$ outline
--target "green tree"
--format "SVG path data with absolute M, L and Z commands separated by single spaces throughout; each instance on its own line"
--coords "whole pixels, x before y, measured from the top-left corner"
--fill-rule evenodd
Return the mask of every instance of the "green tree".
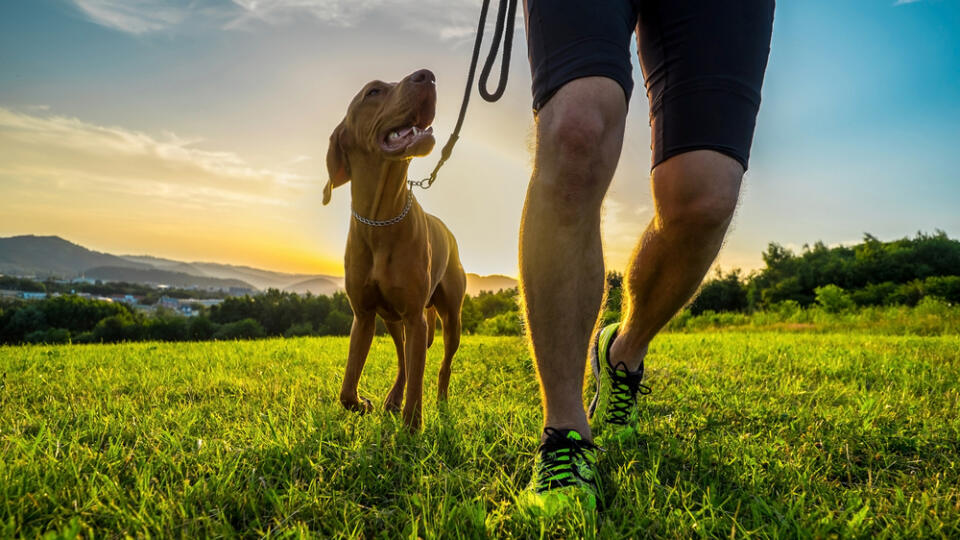
M 816 300 L 828 313 L 839 313 L 853 308 L 854 304 L 844 289 L 836 285 L 830 284 L 828 285 L 816 288 L 815 292 L 816 296 Z
M 699 292 L 689 307 L 692 315 L 696 316 L 708 310 L 716 312 L 731 311 L 743 311 L 748 307 L 747 290 L 745 286 L 741 281 L 739 269 L 735 269 L 724 275 L 718 267 L 714 278 L 704 283 Z

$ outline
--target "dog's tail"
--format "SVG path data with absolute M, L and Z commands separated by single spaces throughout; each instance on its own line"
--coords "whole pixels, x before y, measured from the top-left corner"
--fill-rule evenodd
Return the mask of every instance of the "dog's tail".
M 432 306 L 426 309 L 426 317 L 428 329 L 427 334 L 427 349 L 431 346 L 434 340 L 435 333 L 436 327 L 436 323 L 438 316 L 437 311 L 435 307 Z

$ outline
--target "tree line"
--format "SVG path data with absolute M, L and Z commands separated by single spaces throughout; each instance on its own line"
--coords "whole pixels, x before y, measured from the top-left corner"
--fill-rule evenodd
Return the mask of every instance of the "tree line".
M 226 298 L 220 305 L 200 309 L 201 315 L 189 317 L 161 308 L 150 314 L 123 304 L 91 299 L 69 294 L 33 301 L 19 300 L 0 305 L 0 344 L 35 343 L 104 343 L 154 340 L 165 341 L 186 341 L 252 339 L 264 337 L 325 336 L 349 336 L 353 316 L 346 293 L 338 292 L 330 296 L 301 295 L 272 289 L 258 295 Z M 522 334 L 516 288 L 495 293 L 482 291 L 477 297 L 466 296 L 462 314 L 462 326 L 465 333 L 478 333 L 494 335 L 518 335 Z M 377 333 L 386 334 L 386 327 L 378 320 Z
M 952 303 L 960 303 L 960 241 L 951 239 L 942 231 L 931 234 L 918 233 L 915 237 L 883 242 L 867 233 L 862 242 L 852 246 L 828 247 L 821 242 L 805 246 L 799 254 L 772 242 L 763 253 L 764 268 L 745 276 L 737 269 L 722 274 L 719 269 L 713 278 L 704 283 L 699 293 L 689 305 L 689 311 L 695 316 L 705 312 L 747 312 L 775 309 L 784 304 L 794 303 L 800 307 L 818 305 L 833 312 L 869 306 L 914 306 L 927 297 L 936 298 Z
M 739 270 L 717 273 L 709 279 L 679 316 L 698 316 L 705 313 L 791 312 L 814 305 L 832 314 L 873 306 L 914 306 L 926 299 L 960 305 L 960 242 L 939 231 L 932 235 L 919 233 L 914 237 L 884 243 L 868 233 L 857 245 L 828 247 L 820 241 L 798 253 L 772 242 L 762 254 L 765 267 L 744 276 Z M 225 298 L 223 302 L 189 318 L 161 309 L 149 315 L 122 304 L 87 299 L 69 294 L 37 301 L 16 301 L 0 305 L 0 344 L 32 342 L 79 343 L 154 340 L 174 341 L 224 339 L 248 339 L 271 336 L 302 336 L 349 335 L 353 314 L 343 291 L 326 297 L 269 290 L 262 294 Z M 462 328 L 466 334 L 521 335 L 523 331 L 517 288 L 465 297 L 462 314 Z M 602 318 L 606 323 L 618 320 L 622 310 L 623 276 L 616 272 L 607 273 L 607 298 Z M 377 333 L 386 334 L 385 326 L 378 320 Z

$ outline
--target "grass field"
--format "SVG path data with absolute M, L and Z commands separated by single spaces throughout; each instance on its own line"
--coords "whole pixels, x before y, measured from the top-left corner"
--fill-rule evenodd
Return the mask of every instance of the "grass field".
M 520 338 L 467 337 L 455 362 L 449 406 L 438 409 L 434 396 L 440 346 L 430 350 L 424 431 L 409 436 L 395 417 L 382 411 L 361 417 L 342 411 L 336 401 L 348 339 L 312 338 L 213 343 L 0 347 L 0 536 L 163 536 L 298 535 L 373 537 L 696 537 L 739 537 L 753 534 L 772 537 L 959 537 L 960 528 L 960 337 L 732 333 L 666 334 L 656 341 L 649 361 L 653 394 L 643 399 L 644 437 L 634 443 L 607 447 L 601 458 L 608 509 L 598 522 L 581 514 L 544 522 L 520 510 L 513 499 L 529 480 L 540 420 L 536 380 L 525 346 Z M 396 369 L 392 344 L 377 338 L 364 374 L 362 391 L 377 403 L 383 399 Z

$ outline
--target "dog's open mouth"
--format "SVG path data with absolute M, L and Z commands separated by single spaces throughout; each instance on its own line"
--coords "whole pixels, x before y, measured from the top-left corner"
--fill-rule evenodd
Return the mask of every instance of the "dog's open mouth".
M 381 143 L 383 150 L 389 153 L 396 153 L 401 152 L 412 146 L 427 137 L 432 137 L 433 131 L 431 126 L 420 127 L 416 125 L 407 125 L 409 126 L 399 127 L 389 130 L 386 135 L 382 138 Z

